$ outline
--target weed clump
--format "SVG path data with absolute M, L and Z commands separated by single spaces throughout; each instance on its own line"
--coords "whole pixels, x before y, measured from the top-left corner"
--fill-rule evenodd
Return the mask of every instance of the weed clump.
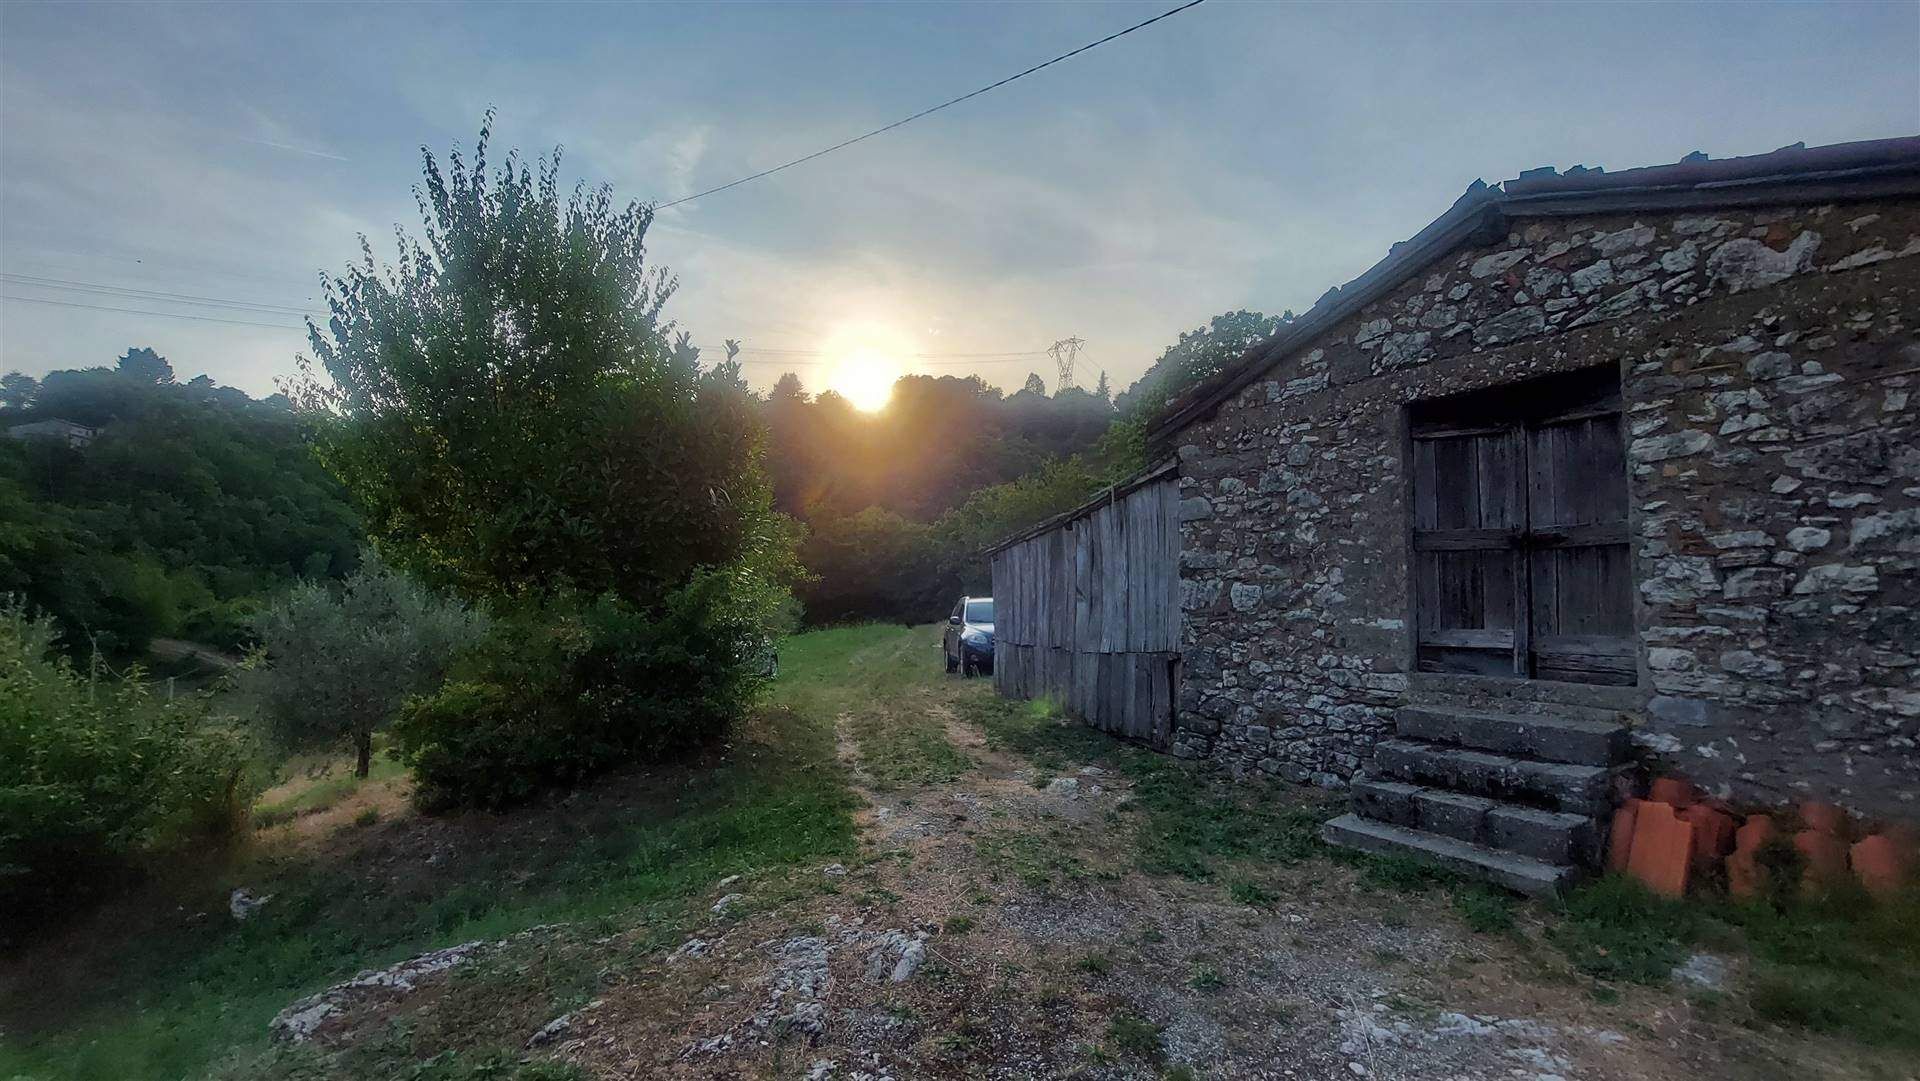
M 1122 1053 L 1141 1060 L 1157 1063 L 1165 1057 L 1162 1039 L 1163 1028 L 1131 1012 L 1121 1012 L 1111 1019 L 1106 1034 L 1107 1040 Z

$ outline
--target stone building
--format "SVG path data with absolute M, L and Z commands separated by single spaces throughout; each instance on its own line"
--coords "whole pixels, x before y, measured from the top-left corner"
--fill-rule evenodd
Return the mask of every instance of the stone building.
M 1177 464 L 1182 627 L 1172 751 L 1234 770 L 1356 789 L 1345 841 L 1381 848 L 1447 837 L 1565 867 L 1592 859 L 1622 773 L 1647 766 L 1682 774 L 1732 802 L 1768 804 L 1817 795 L 1871 816 L 1920 816 L 1920 332 L 1920 138 L 1906 138 L 1631 170 L 1535 170 L 1497 187 L 1477 184 L 1438 220 L 1184 401 L 1151 437 Z

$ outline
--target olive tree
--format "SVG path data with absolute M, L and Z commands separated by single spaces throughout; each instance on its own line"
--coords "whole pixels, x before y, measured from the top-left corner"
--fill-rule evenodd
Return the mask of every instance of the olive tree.
M 357 777 L 369 772 L 373 734 L 391 720 L 407 697 L 436 689 L 456 655 L 479 639 L 484 629 L 480 618 L 457 602 L 441 598 L 370 554 L 337 590 L 315 582 L 303 583 L 255 620 L 262 650 L 244 676 L 269 735 L 285 749 L 353 748 Z

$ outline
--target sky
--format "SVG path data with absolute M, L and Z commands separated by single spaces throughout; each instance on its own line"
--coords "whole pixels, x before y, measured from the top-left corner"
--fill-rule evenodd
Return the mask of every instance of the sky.
M 1696 148 L 1717 157 L 1920 132 L 1920 3 L 1209 3 L 958 106 L 800 167 L 658 213 L 649 250 L 681 283 L 667 313 L 717 360 L 727 337 L 743 340 L 750 381 L 763 390 L 787 369 L 818 390 L 849 351 L 1016 389 L 1030 370 L 1057 384 L 1049 357 L 904 359 L 912 353 L 1037 353 L 1059 338 L 1084 339 L 1075 381 L 1130 384 L 1180 333 L 1225 310 L 1303 311 L 1437 216 L 1477 177 L 1495 183 L 1536 165 L 1628 167 L 1675 161 Z M 471 147 L 486 108 L 497 108 L 494 151 L 564 152 L 562 176 L 610 186 L 619 200 L 669 201 L 808 153 L 986 84 L 1175 5 L 1155 3 L 648 4 L 0 4 L 0 296 L 0 325 L 0 370 L 44 371 L 108 363 L 132 344 L 158 348 L 184 377 L 200 372 L 263 396 L 306 349 L 297 311 L 319 309 L 318 274 L 354 260 L 361 235 L 390 257 L 395 226 L 416 230 L 420 148 Z M 250 303 L 256 308 L 197 306 L 178 297 Z

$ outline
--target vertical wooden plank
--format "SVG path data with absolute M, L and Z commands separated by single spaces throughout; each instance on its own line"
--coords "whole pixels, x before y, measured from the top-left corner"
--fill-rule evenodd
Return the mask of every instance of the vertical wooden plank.
M 1102 585 L 1105 602 L 1102 648 L 1108 653 L 1124 653 L 1125 576 L 1127 571 L 1124 532 L 1124 514 L 1121 506 L 1117 500 L 1105 511 L 1106 525 L 1105 536 L 1107 546 L 1105 578 Z
M 1438 517 L 1435 481 L 1437 471 L 1433 440 L 1418 439 L 1413 442 L 1413 463 L 1414 529 L 1424 530 L 1437 528 Z
M 1163 636 L 1156 648 L 1168 652 L 1177 652 L 1181 645 L 1183 610 L 1180 604 L 1180 585 L 1178 565 L 1181 554 L 1181 544 L 1176 480 L 1170 478 L 1161 485 L 1159 512 L 1165 544 L 1162 569 L 1165 579 L 1162 586 L 1161 602 L 1164 608 L 1161 623 Z
M 1517 676 L 1525 677 L 1531 674 L 1532 602 L 1532 567 L 1526 549 L 1522 547 L 1508 553 L 1512 585 L 1509 607 L 1509 617 L 1513 634 L 1512 670 Z M 1530 458 L 1528 441 L 1524 431 L 1516 427 L 1501 439 L 1505 449 L 1507 476 L 1503 478 L 1503 488 L 1511 494 L 1511 511 L 1506 525 L 1525 530 L 1531 520 L 1531 497 L 1529 492 Z
M 1153 667 L 1150 656 L 1143 653 L 1128 654 L 1129 663 L 1130 705 L 1129 730 L 1135 738 L 1151 743 L 1154 737 L 1154 720 Z

